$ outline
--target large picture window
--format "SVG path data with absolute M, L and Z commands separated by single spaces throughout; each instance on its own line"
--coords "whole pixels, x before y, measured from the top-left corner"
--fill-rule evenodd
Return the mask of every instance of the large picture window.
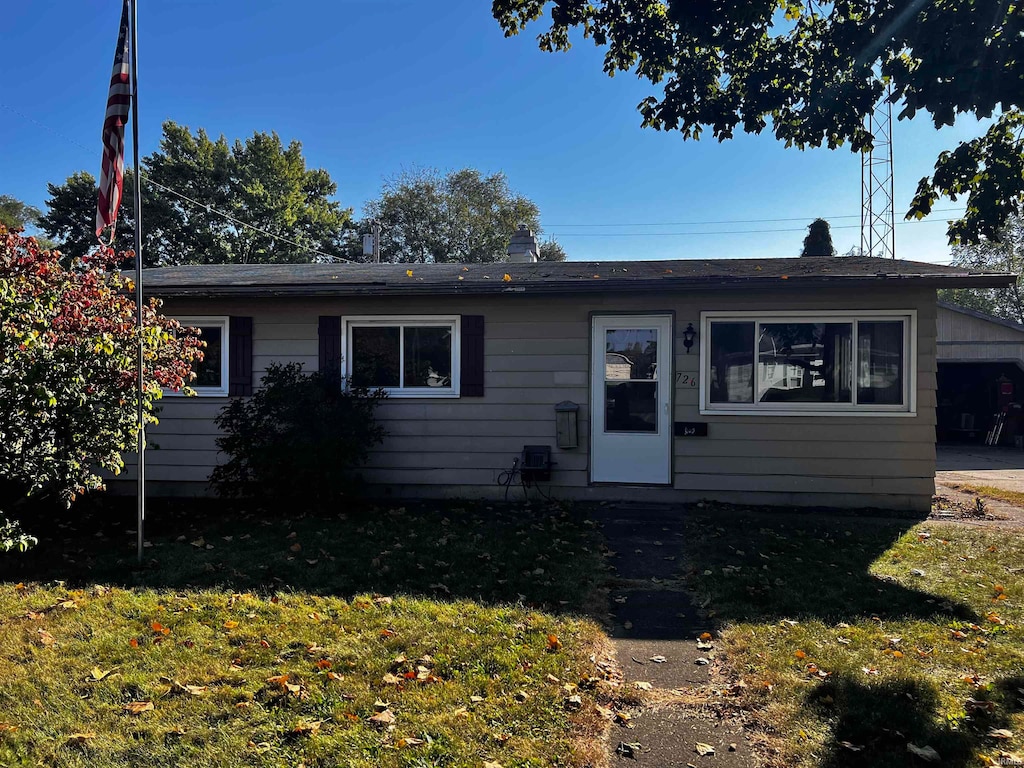
M 751 413 L 779 414 L 810 413 L 846 415 L 860 413 L 914 413 L 913 360 L 914 312 L 845 313 L 707 313 L 703 314 L 702 377 L 701 412 L 742 414 Z
M 199 338 L 206 344 L 203 353 L 204 359 L 200 362 L 193 362 L 192 368 L 196 378 L 188 385 L 200 396 L 227 396 L 229 389 L 228 347 L 229 337 L 229 318 L 225 316 L 185 316 L 176 318 L 184 328 L 197 328 L 200 332 Z M 176 394 L 168 392 L 164 394 Z
M 357 317 L 345 319 L 345 348 L 343 352 L 344 375 L 352 385 L 386 389 L 392 397 L 453 397 L 459 394 L 459 317 L 410 316 L 406 317 Z

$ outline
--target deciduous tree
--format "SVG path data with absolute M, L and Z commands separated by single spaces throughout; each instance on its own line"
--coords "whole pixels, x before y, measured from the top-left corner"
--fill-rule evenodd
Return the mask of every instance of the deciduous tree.
M 35 224 L 40 215 L 40 210 L 10 195 L 0 195 L 0 224 L 4 225 L 9 230 L 23 230 Z
M 245 140 L 230 144 L 223 135 L 214 141 L 201 127 L 193 134 L 188 127 L 166 121 L 159 150 L 141 160 L 143 174 L 144 260 L 147 266 L 234 263 L 297 263 L 321 260 L 317 253 L 340 254 L 342 237 L 352 213 L 332 199 L 338 188 L 325 169 L 307 169 L 300 142 L 283 143 L 276 133 L 257 132 Z M 95 242 L 96 181 L 90 173 L 78 172 L 61 185 L 49 185 L 48 213 L 41 218 L 42 229 L 61 243 L 62 250 L 75 257 L 90 252 Z M 126 173 L 124 193 L 117 230 L 118 243 L 133 243 L 134 178 L 129 169 Z
M 364 207 L 368 219 L 376 219 L 382 226 L 381 261 L 427 263 L 437 262 L 477 263 L 507 260 L 507 249 L 512 235 L 519 224 L 525 223 L 535 232 L 539 232 L 539 208 L 531 200 L 512 191 L 503 172 L 486 175 L 475 169 L 467 168 L 443 174 L 435 169 L 417 169 L 404 172 L 386 181 L 378 197 L 366 203 Z M 541 247 L 541 257 L 553 260 L 565 260 L 564 250 L 555 241 L 548 241 Z
M 966 198 L 967 214 L 948 228 L 950 242 L 978 242 L 981 238 L 996 239 L 1007 216 L 1024 209 L 1024 16 L 1018 3 L 987 0 L 749 0 L 741 3 L 728 0 L 492 0 L 492 12 L 508 36 L 516 34 L 550 10 L 550 23 L 537 39 L 545 51 L 568 50 L 574 30 L 604 49 L 604 69 L 609 75 L 632 70 L 658 90 L 639 104 L 644 126 L 681 132 L 685 138 L 699 138 L 706 130 L 719 140 L 731 139 L 737 130 L 757 134 L 767 129 L 788 146 L 835 148 L 847 143 L 857 153 L 870 146 L 873 137 L 864 129 L 864 117 L 889 90 L 903 120 L 924 111 L 936 127 L 951 125 L 959 114 L 996 119 L 985 134 L 939 155 L 933 174 L 921 180 L 907 216 L 927 216 L 938 197 Z
M 986 240 L 978 244 L 957 246 L 953 250 L 953 263 L 959 266 L 997 271 L 1017 275 L 1019 280 L 1012 285 L 1002 289 L 946 289 L 939 292 L 940 298 L 956 304 L 1024 324 L 1024 288 L 1019 284 L 1024 277 L 1024 215 L 1011 218 L 1003 228 L 998 241 Z
M 114 267 L 127 256 L 103 248 L 65 268 L 56 252 L 40 250 L 34 240 L 0 227 L 0 510 L 8 511 L 29 497 L 47 494 L 67 503 L 86 491 L 104 486 L 100 471 L 119 472 L 123 466 L 122 453 L 134 449 L 137 432 L 137 352 L 140 339 L 144 345 L 144 384 L 142 402 L 147 420 L 155 423 L 154 407 L 164 388 L 184 389 L 191 377 L 191 363 L 201 355 L 201 341 L 194 335 L 182 332 L 178 323 L 159 314 L 159 303 L 155 300 L 145 307 L 143 329 L 136 328 L 136 306 L 128 294 L 131 282 Z

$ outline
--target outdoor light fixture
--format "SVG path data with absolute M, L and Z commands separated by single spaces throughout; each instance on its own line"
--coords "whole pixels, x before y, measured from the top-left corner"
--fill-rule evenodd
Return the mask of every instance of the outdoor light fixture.
M 687 327 L 683 333 L 683 344 L 686 350 L 686 353 L 689 354 L 694 343 L 697 334 L 692 324 L 693 323 L 688 323 Z

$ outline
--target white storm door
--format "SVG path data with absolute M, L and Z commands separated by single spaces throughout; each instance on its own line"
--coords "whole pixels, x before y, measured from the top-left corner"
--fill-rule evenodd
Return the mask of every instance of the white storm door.
M 670 484 L 672 435 L 671 408 L 672 364 L 672 317 L 667 315 L 594 316 L 592 329 L 591 414 L 591 481 L 601 483 L 652 484 Z

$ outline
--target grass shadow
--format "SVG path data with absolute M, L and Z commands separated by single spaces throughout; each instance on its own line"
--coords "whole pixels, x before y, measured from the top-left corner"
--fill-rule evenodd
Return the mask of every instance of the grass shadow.
M 716 507 L 714 515 L 698 513 L 687 518 L 685 551 L 689 567 L 688 579 L 699 601 L 713 601 L 716 620 L 728 622 L 770 622 L 784 619 L 819 620 L 831 623 L 864 619 L 951 619 L 978 622 L 978 616 L 968 606 L 873 574 L 870 569 L 901 537 L 924 517 L 877 518 L 864 515 L 836 515 L 834 511 L 812 511 L 800 514 L 760 512 L 728 507 Z
M 28 553 L 0 556 L 0 581 L 64 581 L 71 587 L 88 584 L 165 589 L 222 588 L 240 592 L 304 591 L 313 594 L 345 596 L 368 593 L 416 595 L 439 599 L 467 599 L 490 604 L 521 603 L 550 611 L 600 615 L 606 604 L 600 591 L 605 575 L 599 535 L 583 514 L 554 504 L 503 505 L 452 501 L 385 506 L 353 501 L 334 515 L 305 514 L 299 509 L 273 515 L 246 504 L 213 500 L 153 500 L 149 503 L 143 566 L 136 564 L 135 500 L 108 496 L 87 500 L 55 518 L 52 512 L 24 519 L 24 527 L 39 536 L 40 544 Z

